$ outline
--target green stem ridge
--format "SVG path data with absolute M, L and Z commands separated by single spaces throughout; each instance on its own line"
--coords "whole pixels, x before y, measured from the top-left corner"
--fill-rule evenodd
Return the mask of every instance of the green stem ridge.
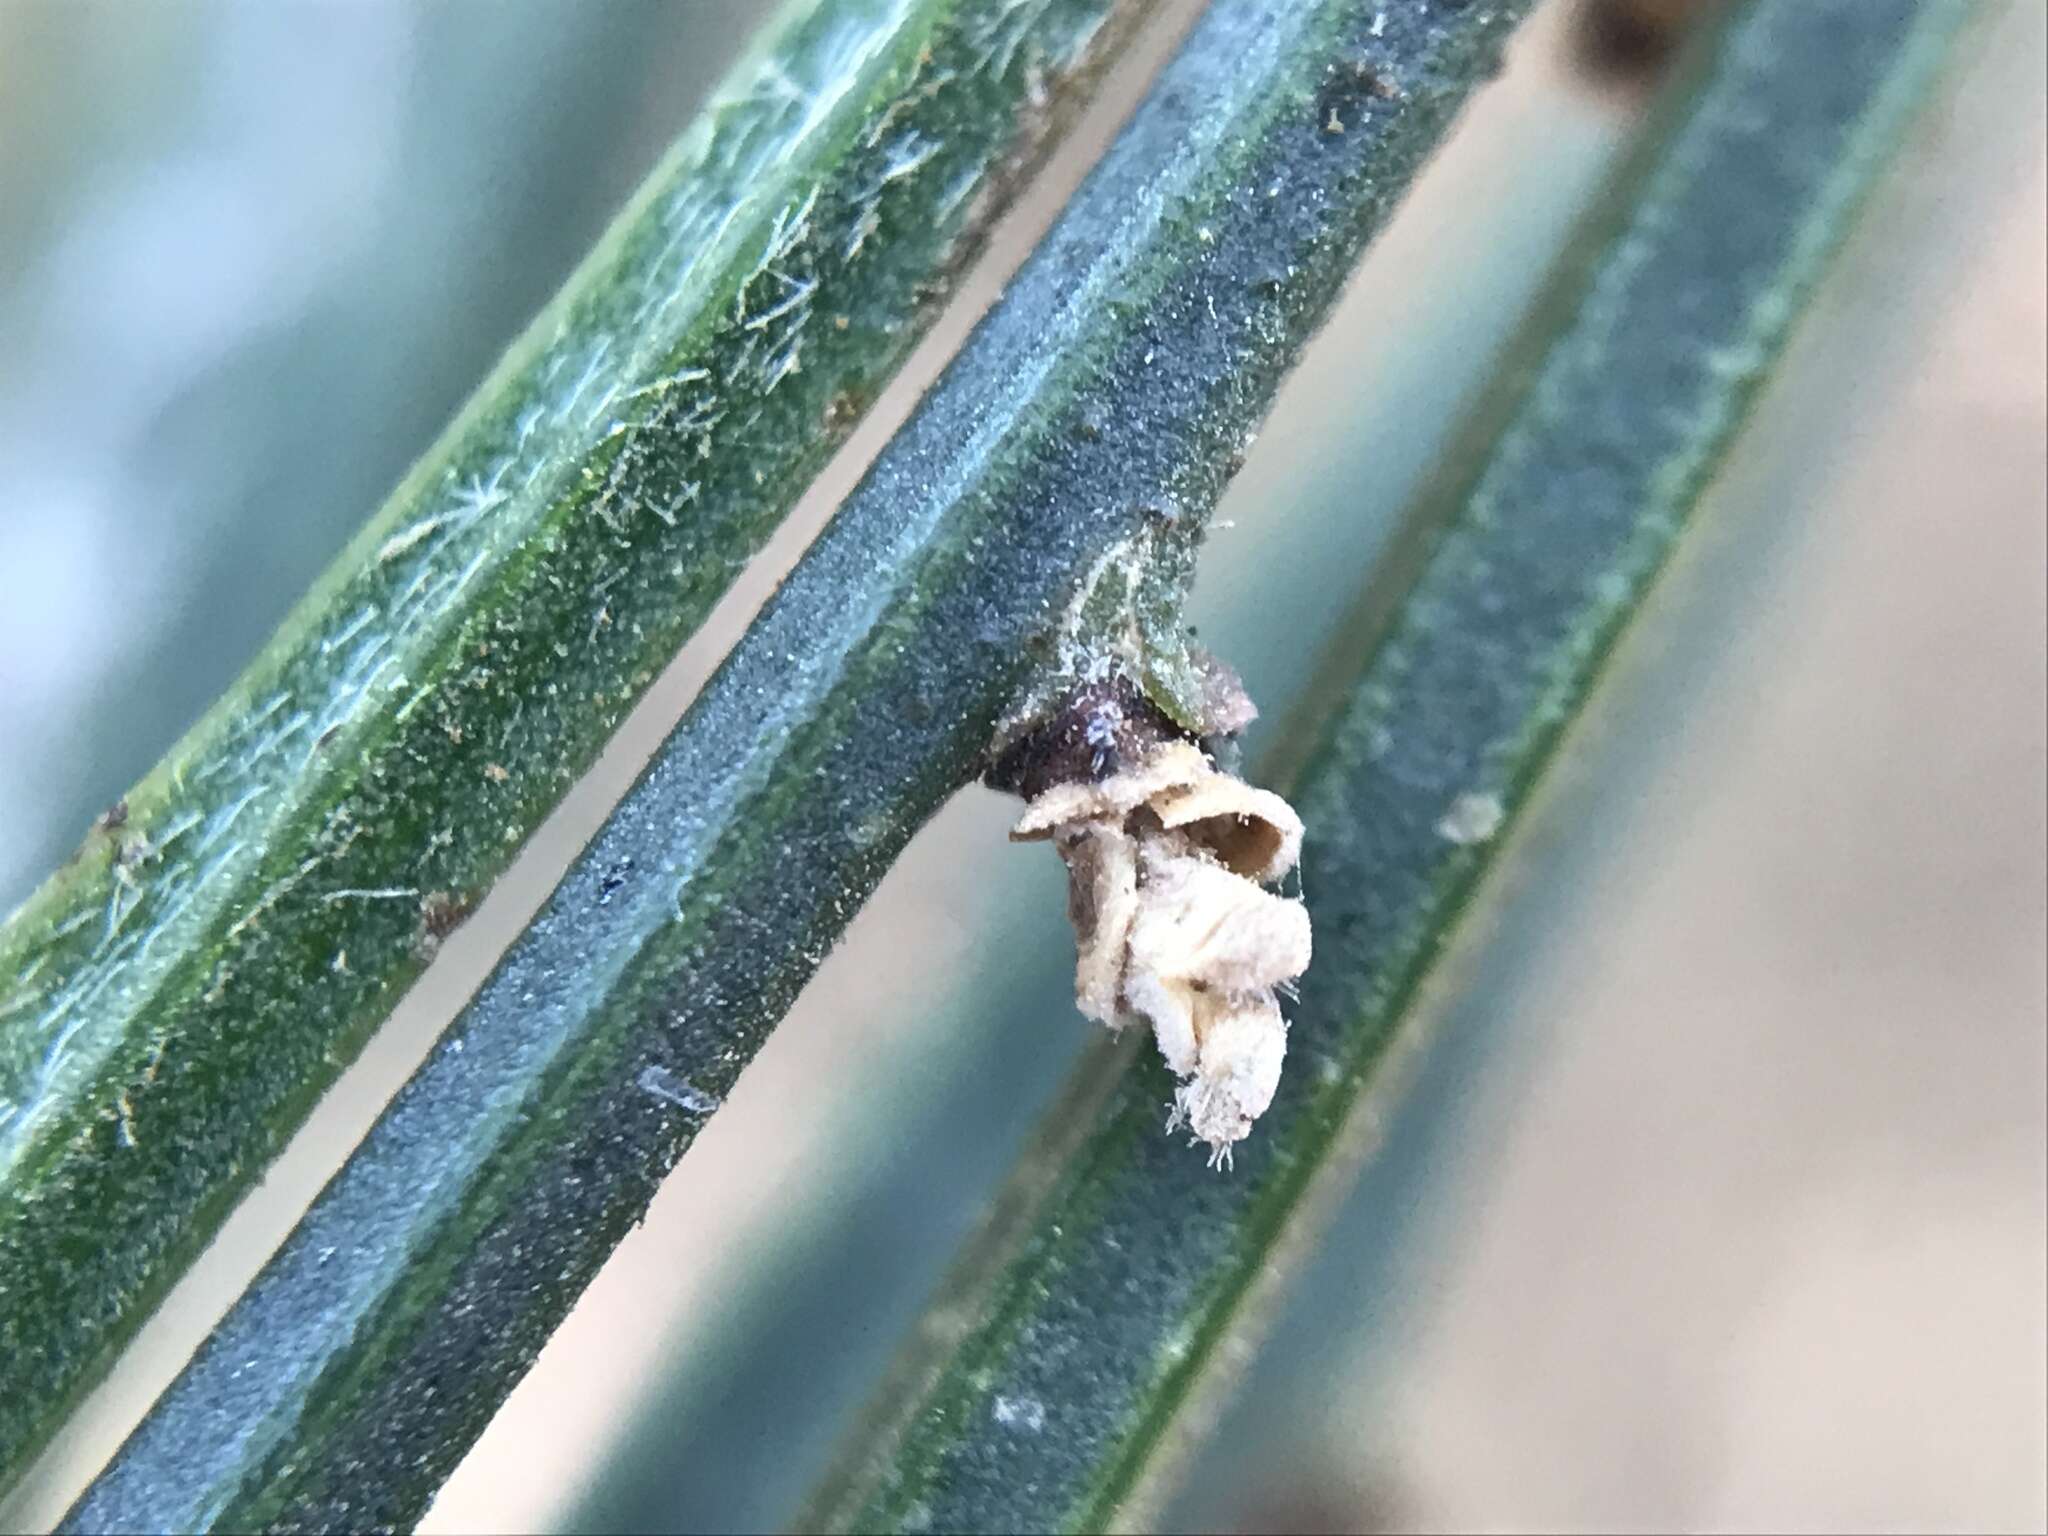
M 913 343 L 1030 162 L 1071 114 L 1071 95 L 1133 29 L 1134 0 L 836 0 L 794 7 L 648 181 L 596 250 L 233 689 L 89 835 L 79 854 L 0 927 L 0 1491 L 5 1489 L 198 1251 L 451 929 L 477 901 L 798 496 Z
M 1073 1113 L 1093 1128 L 1048 1166 L 1020 1173 L 1043 1197 L 1018 1201 L 1014 1227 L 981 1238 L 877 1405 L 871 1406 L 800 1528 L 855 1530 L 1102 1530 L 1157 1468 L 1171 1423 L 1270 1273 L 1305 1199 L 1343 1176 L 1345 1131 L 1361 1093 L 1397 1036 L 1410 999 L 1619 632 L 1656 575 L 1819 272 L 1944 50 L 1957 10 L 1897 0 L 1761 0 L 1731 22 L 1689 90 L 1679 95 L 1559 278 L 1556 329 L 1495 419 L 1502 424 L 1461 484 L 1417 511 L 1434 540 L 1375 647 L 1356 649 L 1341 702 L 1295 783 L 1309 835 L 1301 876 L 1316 922 L 1316 953 L 1291 1021 L 1287 1067 L 1276 1101 L 1222 1178 L 1159 1131 L 1172 1082 L 1149 1049 L 1095 1061 L 1051 1120 Z M 1119 1074 L 1102 1104 L 1102 1072 Z
M 67 1519 L 74 1528 L 384 1527 L 412 1522 L 674 1164 L 913 830 L 982 766 L 996 728 L 1035 671 L 1055 664 L 1091 571 L 1123 549 L 1168 561 L 1197 537 L 1247 435 L 1384 216 L 1472 89 L 1493 71 L 1520 4 L 1381 8 L 1364 0 L 1218 0 L 1009 292 L 733 653 L 542 912 L 199 1355 Z

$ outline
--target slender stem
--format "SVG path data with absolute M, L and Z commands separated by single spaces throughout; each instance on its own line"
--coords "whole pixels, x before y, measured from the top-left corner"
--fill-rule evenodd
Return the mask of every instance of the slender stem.
M 1561 274 L 1550 308 L 1556 327 L 1488 418 L 1497 424 L 1459 483 L 1415 511 L 1427 545 L 1404 599 L 1349 651 L 1336 710 L 1305 759 L 1295 798 L 1311 832 L 1301 874 L 1316 916 L 1316 955 L 1290 1022 L 1287 1066 L 1278 1098 L 1224 1177 L 1159 1132 L 1172 1083 L 1150 1052 L 1099 1055 L 1049 1121 L 1078 1120 L 1089 1130 L 1019 1176 L 1018 1220 L 981 1241 L 879 1402 L 868 1410 L 801 1528 L 850 1530 L 1100 1530 L 1127 1518 L 1132 1490 L 1152 1481 L 1188 1398 L 1272 1275 L 1307 1198 L 1345 1176 L 1346 1125 L 1401 1027 L 1411 998 L 1621 628 L 1650 586 L 1820 270 L 1942 52 L 1957 11 L 1900 0 L 1761 0 L 1738 15 L 1680 94 Z
M 1519 5 L 1381 7 L 1367 0 L 1218 0 L 1011 290 L 742 642 L 538 918 L 215 1335 L 68 1519 L 82 1529 L 404 1525 L 416 1516 L 675 1162 L 913 830 L 980 767 L 999 719 L 1060 649 L 1064 625 L 1107 563 L 1185 568 L 1185 555 L 1278 383 L 1392 204 L 1470 91 L 1492 72 Z
M 452 927 L 469 911 L 782 516 L 927 325 L 944 288 L 1140 10 L 1135 0 L 804 0 L 741 65 L 572 280 L 226 697 L 91 834 L 77 856 L 0 928 L 0 1490 L 4 1490 L 212 1233 Z

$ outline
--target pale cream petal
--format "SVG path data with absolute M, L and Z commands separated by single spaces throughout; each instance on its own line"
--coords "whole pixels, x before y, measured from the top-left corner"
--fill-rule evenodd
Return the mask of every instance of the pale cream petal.
M 1200 1055 L 1194 1012 L 1203 999 L 1184 983 L 1168 982 L 1152 973 L 1133 970 L 1127 978 L 1125 998 L 1130 1008 L 1149 1022 L 1164 1061 L 1177 1076 L 1186 1077 L 1196 1072 Z
M 1069 911 L 1077 939 L 1076 998 L 1083 1015 L 1113 1027 L 1120 1021 L 1120 1003 L 1131 930 L 1139 911 L 1136 841 L 1115 826 L 1087 824 L 1081 831 L 1060 837 L 1059 850 L 1069 870 Z
M 1285 1024 L 1268 998 L 1236 1009 L 1225 1009 L 1210 1020 L 1196 1070 L 1176 1091 L 1173 1124 L 1185 1124 L 1195 1137 L 1211 1146 L 1211 1166 L 1228 1164 L 1230 1146 L 1247 1136 L 1254 1121 L 1270 1104 L 1276 1090 L 1285 1048 Z
M 1052 787 L 1029 802 L 1009 836 L 1016 841 L 1041 840 L 1052 836 L 1063 826 L 1090 820 L 1120 821 L 1158 794 L 1192 783 L 1214 771 L 1198 748 L 1190 742 L 1174 741 L 1159 746 L 1141 765 L 1098 781 L 1065 783 Z
M 1278 1085 L 1285 1051 L 1286 1025 L 1269 994 L 1227 1009 L 1205 1029 L 1200 1047 L 1198 1071 L 1201 1077 L 1227 1093 L 1233 1104 L 1249 1118 L 1256 1118 L 1270 1105 Z
M 1212 1163 L 1222 1164 L 1276 1095 L 1287 1031 L 1274 989 L 1302 973 L 1311 958 L 1312 938 L 1306 907 L 1263 887 L 1295 865 L 1303 838 L 1300 819 L 1282 798 L 1218 772 L 1193 743 L 1178 740 L 1158 747 L 1142 764 L 1098 782 L 1058 784 L 1030 802 L 1011 835 L 1019 840 L 1053 837 L 1069 871 L 1069 907 L 1077 938 L 1076 995 L 1081 1012 L 1114 1028 L 1134 1016 L 1149 1024 L 1164 1060 L 1181 1081 L 1171 1125 L 1185 1125 L 1212 1149 Z
M 1235 993 L 1271 987 L 1298 976 L 1308 965 L 1311 947 L 1310 926 L 1305 906 L 1266 890 L 1208 860 L 1149 843 L 1142 849 L 1138 916 L 1129 933 L 1133 967 Z
M 1263 884 L 1278 880 L 1298 861 L 1304 828 L 1296 812 L 1281 796 L 1213 771 L 1197 782 L 1163 790 L 1147 802 L 1166 828 L 1182 830 L 1235 873 Z

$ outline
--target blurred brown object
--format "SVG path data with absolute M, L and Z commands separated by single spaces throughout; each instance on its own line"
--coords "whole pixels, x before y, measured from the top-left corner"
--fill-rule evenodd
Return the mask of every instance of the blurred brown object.
M 1581 0 L 1573 15 L 1571 50 L 1572 63 L 1599 87 L 1643 88 L 1655 80 L 1688 34 L 1722 7 L 1723 0 Z

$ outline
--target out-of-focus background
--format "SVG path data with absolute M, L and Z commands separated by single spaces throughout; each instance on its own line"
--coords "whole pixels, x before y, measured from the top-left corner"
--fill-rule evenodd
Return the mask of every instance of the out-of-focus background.
M 1424 1003 L 1433 1045 L 1377 1127 L 1379 1146 L 1156 1522 L 1176 1531 L 1528 1527 L 2041 1529 L 2048 1520 L 2048 585 L 2048 16 L 2033 2 L 1983 3 L 1936 105 L 1917 125 L 1646 612 Z M 582 252 L 761 17 L 747 0 L 325 6 L 0 1 L 0 907 L 11 907 L 222 688 Z M 1003 842 L 1008 807 L 976 790 L 928 827 L 439 1500 L 430 1530 L 735 1530 L 785 1524 L 1088 1036 L 1073 1007 L 1058 861 Z M 1550 0 L 1384 238 L 1285 396 L 1221 514 L 1194 617 L 1269 709 L 1250 746 L 1272 738 L 1374 554 L 1637 125 L 1655 50 L 1589 45 L 1591 0 Z M 424 980 L 37 1473 L 0 1508 L 0 1529 L 47 1526 L 172 1374 L 531 911 L 965 322 L 955 315 L 779 544 Z M 1173 0 L 966 294 L 983 304 L 1114 126 L 1193 7 Z

